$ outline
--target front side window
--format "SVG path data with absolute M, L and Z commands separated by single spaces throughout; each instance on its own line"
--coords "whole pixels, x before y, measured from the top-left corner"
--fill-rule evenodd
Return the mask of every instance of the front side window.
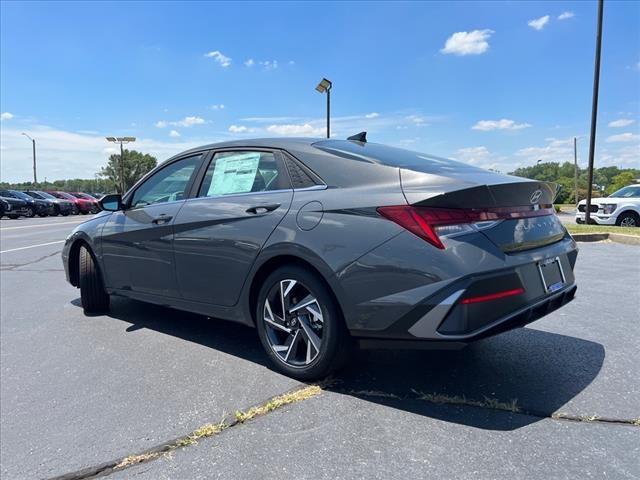
M 244 151 L 235 152 L 220 152 L 215 155 L 208 168 L 199 191 L 198 197 L 210 197 L 287 189 L 291 188 L 290 183 L 281 161 L 272 152 Z
M 190 180 L 200 163 L 201 155 L 197 155 L 179 160 L 158 171 L 137 188 L 134 193 L 130 204 L 132 208 L 141 207 L 157 203 L 167 202 L 180 200 L 184 198 Z

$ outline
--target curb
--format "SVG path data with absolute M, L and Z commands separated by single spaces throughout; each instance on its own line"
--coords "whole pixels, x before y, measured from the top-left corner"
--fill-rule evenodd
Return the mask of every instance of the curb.
M 571 235 L 576 242 L 597 242 L 607 240 L 630 245 L 640 245 L 640 236 L 629 235 L 625 234 L 604 232 L 602 233 L 576 233 Z

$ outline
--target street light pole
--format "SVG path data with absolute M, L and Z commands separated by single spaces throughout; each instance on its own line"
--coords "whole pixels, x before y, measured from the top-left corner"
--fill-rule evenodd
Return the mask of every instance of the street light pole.
M 603 0 L 598 0 L 598 9 L 597 32 L 593 90 L 590 141 L 587 192 L 585 216 L 585 224 L 589 225 L 590 217 L 593 177 L 595 143 L 597 116 L 599 85 L 602 35 Z
M 135 137 L 105 137 L 108 142 L 115 143 L 119 143 L 121 152 L 120 159 L 120 184 L 121 194 L 124 195 L 126 186 L 125 184 L 124 165 L 124 150 L 123 145 L 127 143 L 133 142 L 137 141 Z
M 327 102 L 326 123 L 326 134 L 327 138 L 330 138 L 330 93 L 332 86 L 332 82 L 324 77 L 316 87 L 316 90 L 321 93 L 327 93 Z
M 35 139 L 34 139 L 27 134 L 23 132 L 22 131 L 22 135 L 26 136 L 32 142 L 33 162 L 33 171 L 34 185 L 37 185 L 36 161 L 36 144 Z

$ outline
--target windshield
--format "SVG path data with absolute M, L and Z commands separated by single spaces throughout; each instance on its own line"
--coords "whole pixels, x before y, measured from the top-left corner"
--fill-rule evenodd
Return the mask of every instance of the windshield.
M 32 200 L 32 198 L 28 195 L 22 192 L 12 190 L 11 193 L 20 198 L 27 200 Z
M 640 186 L 636 185 L 631 186 L 627 186 L 613 193 L 608 197 L 612 198 L 621 198 L 640 197 Z
M 379 164 L 407 169 L 425 173 L 440 174 L 482 171 L 479 168 L 457 161 L 425 154 L 418 152 L 372 143 L 336 140 L 326 140 L 313 143 L 314 147 L 347 159 Z
M 43 198 L 50 199 L 56 200 L 55 199 L 57 198 L 52 195 L 51 195 L 46 192 L 38 191 L 39 192 L 35 192 Z

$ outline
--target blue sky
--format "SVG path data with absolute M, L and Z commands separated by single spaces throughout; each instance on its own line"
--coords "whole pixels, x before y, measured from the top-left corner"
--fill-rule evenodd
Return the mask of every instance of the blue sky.
M 454 158 L 505 172 L 540 159 L 551 161 L 572 160 L 572 136 L 579 136 L 579 162 L 586 164 L 591 104 L 596 18 L 596 2 L 556 2 L 296 3 L 189 3 L 185 2 L 59 3 L 1 2 L 0 88 L 2 181 L 30 180 L 31 145 L 21 132 L 27 132 L 37 140 L 40 178 L 93 177 L 113 150 L 104 135 L 132 135 L 138 137 L 135 149 L 155 154 L 161 160 L 192 146 L 233 138 L 291 135 L 323 136 L 325 98 L 313 89 L 323 75 L 333 81 L 332 100 L 333 134 L 340 139 L 366 129 L 371 140 Z M 640 3 L 605 1 L 600 110 L 596 165 L 640 166 Z

